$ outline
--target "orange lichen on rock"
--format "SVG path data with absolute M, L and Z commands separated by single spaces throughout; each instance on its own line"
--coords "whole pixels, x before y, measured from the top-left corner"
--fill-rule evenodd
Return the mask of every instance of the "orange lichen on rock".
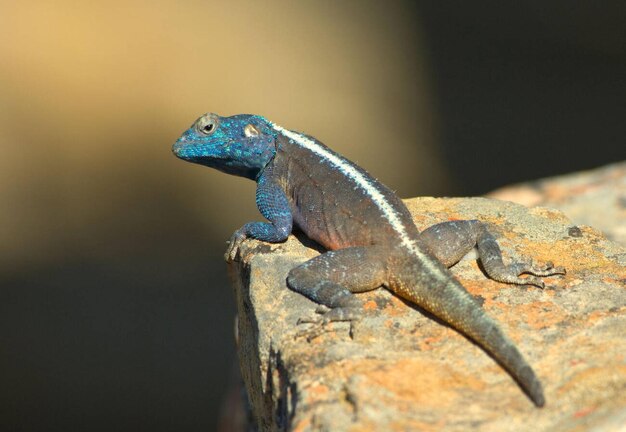
M 374 311 L 374 310 L 378 309 L 378 307 L 377 303 L 373 300 L 368 300 L 370 301 L 365 302 L 363 306 L 364 309 L 368 311 Z
M 538 301 L 530 303 L 519 305 L 515 308 L 520 319 L 534 329 L 537 330 L 545 328 L 550 328 L 556 325 L 567 320 L 568 316 L 566 312 L 552 302 Z
M 422 198 L 406 202 L 422 227 L 446 220 L 479 218 L 491 223 L 507 263 L 532 258 L 537 265 L 549 261 L 567 268 L 567 275 L 545 278 L 546 288 L 503 284 L 488 279 L 475 261 L 464 259 L 451 271 L 520 349 L 543 383 L 547 401 L 545 408 L 537 409 L 498 363 L 456 330 L 384 289 L 358 294 L 364 300 L 363 317 L 356 322 L 298 327 L 298 319 L 314 315 L 316 304 L 285 287 L 286 276 L 293 267 L 318 253 L 292 237 L 271 254 L 257 251 L 255 242 L 243 243 L 245 263 L 232 263 L 239 314 L 239 346 L 241 367 L 256 418 L 263 429 L 307 431 L 322 430 L 354 431 L 385 430 L 457 431 L 462 430 L 510 431 L 527 430 L 531 424 L 533 431 L 586 430 L 594 425 L 613 424 L 626 407 L 626 367 L 624 363 L 624 335 L 626 331 L 626 250 L 590 228 L 573 226 L 569 220 L 552 210 L 530 210 L 518 205 L 479 198 L 465 199 Z M 311 328 L 315 337 L 298 337 L 299 332 Z

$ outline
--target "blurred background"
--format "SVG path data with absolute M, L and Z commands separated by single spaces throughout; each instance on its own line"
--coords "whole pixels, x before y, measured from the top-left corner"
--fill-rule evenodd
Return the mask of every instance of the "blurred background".
M 507 184 L 599 166 L 626 158 L 626 2 L 406 1 L 172 1 L 112 0 L 105 2 L 50 1 L 0 2 L 0 359 L 0 430 L 213 430 L 236 359 L 233 338 L 233 301 L 222 256 L 229 235 L 246 221 L 260 219 L 254 204 L 254 183 L 176 160 L 169 149 L 180 133 L 204 112 L 261 114 L 286 127 L 309 133 L 360 164 L 403 196 L 481 194 Z

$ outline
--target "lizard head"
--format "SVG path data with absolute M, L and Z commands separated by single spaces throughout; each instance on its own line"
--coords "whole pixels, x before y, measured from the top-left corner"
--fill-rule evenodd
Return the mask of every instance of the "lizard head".
M 196 120 L 190 128 L 185 131 L 172 147 L 172 151 L 178 158 L 191 162 L 215 168 L 226 173 L 254 179 L 272 159 L 276 152 L 275 140 L 276 134 L 269 121 L 260 116 L 252 115 L 237 115 L 229 117 L 223 117 L 211 113 L 207 113 Z

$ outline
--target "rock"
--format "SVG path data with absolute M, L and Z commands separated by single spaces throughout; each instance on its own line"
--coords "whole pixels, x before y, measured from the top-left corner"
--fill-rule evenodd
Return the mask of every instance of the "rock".
M 251 240 L 244 243 L 241 261 L 229 265 L 238 307 L 238 347 L 241 370 L 259 430 L 328 431 L 486 430 L 493 431 L 545 430 L 613 430 L 626 423 L 626 250 L 588 226 L 575 226 L 559 211 L 542 208 L 528 209 L 520 205 L 482 198 L 452 199 L 418 198 L 406 201 L 420 229 L 444 220 L 477 218 L 491 224 L 507 261 L 531 257 L 537 262 L 552 261 L 567 268 L 567 276 L 546 278 L 547 289 L 508 285 L 487 279 L 474 259 L 464 259 L 453 268 L 453 272 L 514 341 L 543 381 L 547 403 L 542 410 L 535 407 L 511 378 L 490 356 L 456 331 L 382 288 L 360 295 L 366 300 L 363 319 L 355 323 L 332 323 L 323 328 L 308 324 L 297 324 L 299 318 L 312 316 L 317 305 L 286 287 L 285 279 L 290 269 L 320 252 L 316 245 L 304 237 L 291 236 L 286 243 L 273 245 Z
M 512 186 L 505 187 L 489 193 L 488 197 L 515 202 L 527 206 L 542 206 L 555 208 L 564 212 L 574 223 L 592 226 L 602 231 L 610 239 L 626 246 L 626 162 L 621 162 L 592 170 L 539 180 Z

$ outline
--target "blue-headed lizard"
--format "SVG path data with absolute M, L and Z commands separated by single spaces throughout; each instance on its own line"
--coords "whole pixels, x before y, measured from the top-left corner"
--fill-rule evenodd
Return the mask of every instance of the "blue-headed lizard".
M 419 232 L 403 202 L 390 190 L 357 165 L 331 150 L 313 137 L 286 129 L 258 115 L 240 115 L 221 117 L 215 114 L 204 114 L 173 145 L 173 153 L 181 159 L 211 167 L 227 173 L 252 179 L 257 182 L 256 200 L 259 211 L 270 222 L 249 222 L 233 234 L 226 256 L 227 261 L 236 259 L 239 246 L 247 237 L 274 243 L 285 241 L 295 226 L 329 251 L 292 269 L 286 279 L 289 287 L 329 309 L 323 316 L 323 322 L 357 320 L 363 314 L 362 301 L 352 293 L 368 291 L 382 286 L 425 309 L 476 341 L 508 371 L 537 406 L 543 406 L 545 401 L 540 381 L 513 343 L 488 316 L 448 269 L 476 246 L 484 269 L 493 280 L 516 284 L 531 284 L 543 288 L 541 277 L 565 273 L 564 269 L 549 264 L 541 268 L 522 263 L 504 265 L 499 247 L 482 222 L 475 220 L 444 222 Z

